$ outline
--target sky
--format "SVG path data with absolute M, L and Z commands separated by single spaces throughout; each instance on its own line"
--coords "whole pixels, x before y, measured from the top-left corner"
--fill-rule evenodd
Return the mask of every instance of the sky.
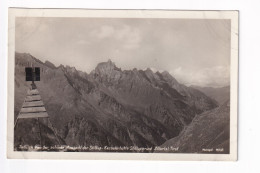
M 94 70 L 98 63 L 108 61 L 110 58 L 117 66 L 123 70 L 127 70 L 135 68 L 144 70 L 150 68 L 154 71 L 167 71 L 175 77 L 179 82 L 188 85 L 194 85 L 214 87 L 220 87 L 229 85 L 230 79 L 230 20 L 218 19 L 154 19 L 120 18 L 77 18 L 35 17 L 16 17 L 15 36 L 15 51 L 22 53 L 29 53 L 43 62 L 47 60 L 58 66 L 61 64 L 76 67 L 76 69 L 89 73 Z

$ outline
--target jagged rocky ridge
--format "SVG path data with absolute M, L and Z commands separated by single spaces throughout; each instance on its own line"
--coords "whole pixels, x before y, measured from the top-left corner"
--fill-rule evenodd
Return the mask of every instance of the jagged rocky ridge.
M 35 62 L 35 66 L 41 67 L 41 81 L 36 83 L 39 91 L 51 120 L 61 140 L 65 144 L 73 146 L 81 145 L 114 146 L 131 146 L 148 147 L 161 145 L 168 140 L 178 136 L 185 126 L 191 123 L 194 117 L 199 114 L 217 107 L 216 101 L 208 97 L 200 91 L 193 88 L 182 85 L 167 72 L 152 72 L 149 68 L 146 70 L 122 70 L 110 61 L 101 63 L 89 74 L 80 71 L 72 67 L 60 65 L 59 67 L 55 67 L 51 62 L 42 62 L 29 54 L 15 53 L 15 119 L 17 116 L 30 83 L 25 81 L 25 75 L 24 68 L 30 64 L 30 62 Z M 24 129 L 33 129 L 33 126 L 19 123 L 20 129 L 15 131 L 15 144 L 19 145 L 24 137 L 24 143 L 30 139 L 32 134 L 22 133 Z M 35 138 L 31 143 L 37 143 Z M 48 142 L 52 145 L 56 142 Z

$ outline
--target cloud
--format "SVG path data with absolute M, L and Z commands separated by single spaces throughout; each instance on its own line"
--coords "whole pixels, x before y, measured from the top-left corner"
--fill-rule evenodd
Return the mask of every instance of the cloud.
M 219 87 L 229 85 L 230 81 L 230 68 L 227 66 L 215 66 L 211 68 L 205 68 L 195 71 L 190 71 L 181 67 L 179 67 L 174 70 L 170 72 L 178 81 L 184 84 L 189 85 L 207 86 L 212 87 Z
M 49 34 L 49 28 L 47 24 L 40 18 L 28 18 L 20 17 L 16 19 L 16 30 L 15 37 L 16 35 L 16 40 L 21 41 L 25 41 L 31 38 L 32 36 L 36 35 L 47 35 L 48 32 Z M 51 20 L 47 22 L 51 23 Z
M 89 41 L 83 40 L 80 40 L 76 41 L 76 44 L 81 45 L 89 45 L 91 43 Z
M 115 33 L 115 29 L 111 26 L 110 26 L 105 25 L 101 27 L 97 34 L 97 37 L 101 39 L 108 38 L 106 37 L 110 37 Z
M 152 67 L 150 68 L 154 73 L 159 72 L 161 72 L 161 74 L 164 70 L 159 69 Z
M 125 49 L 134 49 L 139 47 L 140 46 L 141 38 L 140 32 L 137 28 L 133 28 L 125 25 L 124 27 L 119 30 L 118 31 L 116 35 L 115 36 L 118 40 L 123 42 L 124 43 L 123 46 Z
M 104 39 L 108 39 L 112 40 L 113 44 L 118 43 L 118 45 L 124 49 L 132 50 L 137 48 L 140 47 L 141 38 L 141 34 L 139 30 L 139 29 L 125 25 L 122 26 L 117 28 L 107 25 L 101 27 L 97 30 L 95 30 L 91 32 L 91 36 L 98 39 L 102 41 L 104 41 Z

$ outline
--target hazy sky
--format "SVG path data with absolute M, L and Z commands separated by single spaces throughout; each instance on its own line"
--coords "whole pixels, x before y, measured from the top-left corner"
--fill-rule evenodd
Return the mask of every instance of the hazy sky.
M 31 18 L 16 18 L 16 39 L 15 48 L 17 52 L 28 53 L 43 61 L 47 60 L 53 63 L 57 66 L 61 64 L 66 65 L 73 66 L 82 71 L 89 72 L 93 70 L 99 62 L 103 62 L 110 59 L 115 63 L 117 67 L 124 69 L 145 69 L 149 67 L 154 70 L 162 71 L 167 70 L 180 82 L 189 85 L 213 86 L 215 87 L 229 85 L 230 65 L 230 20 L 211 20 L 189 19 L 146 19 L 90 18 Z

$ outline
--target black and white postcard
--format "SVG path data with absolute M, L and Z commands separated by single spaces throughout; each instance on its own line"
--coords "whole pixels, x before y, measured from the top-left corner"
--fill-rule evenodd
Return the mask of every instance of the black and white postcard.
M 8 158 L 33 159 L 101 159 L 166 160 L 237 160 L 237 115 L 238 61 L 238 11 L 185 11 L 163 10 L 95 10 L 73 9 L 23 9 L 9 8 L 8 80 L 7 151 Z

